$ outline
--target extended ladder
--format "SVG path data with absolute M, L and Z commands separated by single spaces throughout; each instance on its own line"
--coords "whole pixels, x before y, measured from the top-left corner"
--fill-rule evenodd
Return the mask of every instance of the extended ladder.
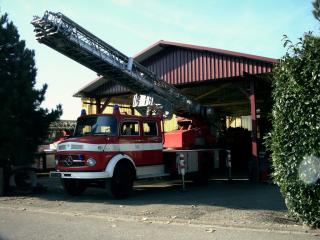
M 137 62 L 122 53 L 97 37 L 67 17 L 60 13 L 55 13 L 46 11 L 43 17 L 34 17 L 32 23 L 35 27 L 36 39 L 40 42 L 50 47 L 107 78 L 114 80 L 127 87 L 135 93 L 144 94 L 155 94 L 171 103 L 173 108 L 174 112 L 181 116 L 192 115 L 201 115 L 205 116 L 213 113 L 212 108 L 206 108 L 195 101 L 190 99 L 173 86 L 162 80 L 149 70 Z

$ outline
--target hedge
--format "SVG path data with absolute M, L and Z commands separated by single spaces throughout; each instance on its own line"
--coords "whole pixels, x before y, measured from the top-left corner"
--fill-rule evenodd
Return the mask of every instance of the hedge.
M 285 46 L 288 46 L 287 52 L 274 69 L 273 86 L 273 97 L 274 103 L 272 111 L 272 122 L 273 128 L 267 140 L 267 144 L 272 152 L 273 176 L 274 181 L 279 187 L 289 211 L 296 217 L 305 223 L 314 227 L 320 227 L 320 183 L 319 179 L 320 175 L 320 38 L 308 32 L 297 44 L 294 44 L 285 36 Z

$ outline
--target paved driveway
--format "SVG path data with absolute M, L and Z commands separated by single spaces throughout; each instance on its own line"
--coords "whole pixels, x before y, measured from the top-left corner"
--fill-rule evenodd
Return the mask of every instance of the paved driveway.
M 40 219 L 48 215 L 48 221 L 59 221 L 58 225 L 64 223 L 70 218 L 75 218 L 74 221 L 80 221 L 79 224 L 83 224 L 91 219 L 96 219 L 98 223 L 102 219 L 109 222 L 107 225 L 112 228 L 112 222 L 116 222 L 119 229 L 126 227 L 127 223 L 147 231 L 143 226 L 148 225 L 149 229 L 168 228 L 179 231 L 202 231 L 207 238 L 207 233 L 228 233 L 230 228 L 232 233 L 228 239 L 237 239 L 236 232 L 244 233 L 248 231 L 252 233 L 254 237 L 256 233 L 270 237 L 268 233 L 272 234 L 276 239 L 278 235 L 285 240 L 289 235 L 295 239 L 309 239 L 317 238 L 317 232 L 301 225 L 288 217 L 285 205 L 277 187 L 273 185 L 261 184 L 254 184 L 243 181 L 229 183 L 221 181 L 213 181 L 205 186 L 196 186 L 189 183 L 187 187 L 187 192 L 181 192 L 180 183 L 160 180 L 156 181 L 146 181 L 136 184 L 134 194 L 127 200 L 115 200 L 108 197 L 103 189 L 88 189 L 81 197 L 71 197 L 64 193 L 59 181 L 46 178 L 42 178 L 40 182 L 47 187 L 47 192 L 39 195 L 3 197 L 0 200 L 0 215 L 5 216 L 13 222 L 25 221 L 31 224 L 27 219 L 36 217 Z M 0 229 L 8 229 L 8 221 L 0 222 Z

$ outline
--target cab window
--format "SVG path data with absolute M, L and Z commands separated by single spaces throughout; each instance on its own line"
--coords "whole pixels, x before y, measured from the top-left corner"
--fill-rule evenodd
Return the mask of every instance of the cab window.
M 124 136 L 139 136 L 139 122 L 129 121 L 127 122 L 125 122 L 121 123 L 120 130 L 120 134 Z
M 144 135 L 147 136 L 157 136 L 157 123 L 155 122 L 145 122 L 143 123 L 143 127 Z
M 79 137 L 87 135 L 104 135 L 113 136 L 117 135 L 117 119 L 112 116 L 89 116 L 87 117 L 83 117 L 78 119 L 76 127 L 74 133 L 73 137 Z

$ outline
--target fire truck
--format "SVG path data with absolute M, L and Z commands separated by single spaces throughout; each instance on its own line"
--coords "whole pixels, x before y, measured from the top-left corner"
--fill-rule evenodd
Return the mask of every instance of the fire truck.
M 213 109 L 202 105 L 185 95 L 179 90 L 161 79 L 148 69 L 103 41 L 61 13 L 55 13 L 46 11 L 43 17 L 34 17 L 32 22 L 37 40 L 94 71 L 108 79 L 115 81 L 136 93 L 135 102 L 143 97 L 160 99 L 160 104 L 153 102 L 142 116 L 129 115 L 120 113 L 119 106 L 115 106 L 112 114 L 100 114 L 88 115 L 84 114 L 78 118 L 74 134 L 69 138 L 58 144 L 55 157 L 56 161 L 56 171 L 50 173 L 51 177 L 60 177 L 65 190 L 71 195 L 80 195 L 89 186 L 106 187 L 110 195 L 116 198 L 125 198 L 132 192 L 134 180 L 167 176 L 175 176 L 187 174 L 197 181 L 206 181 L 213 167 L 214 161 L 219 154 L 214 147 L 215 139 L 211 133 L 208 121 L 213 115 Z M 162 105 L 169 105 L 172 112 L 176 113 L 178 117 L 178 129 L 170 132 L 164 132 L 164 110 Z

